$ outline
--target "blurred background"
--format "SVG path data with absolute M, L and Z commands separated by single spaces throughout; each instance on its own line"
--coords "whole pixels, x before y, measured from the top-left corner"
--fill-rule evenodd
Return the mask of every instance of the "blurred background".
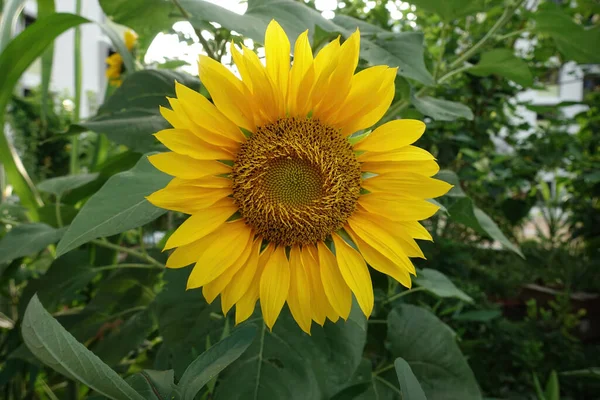
M 417 266 L 441 271 L 474 300 L 473 304 L 432 302 L 423 294 L 415 294 L 415 302 L 426 304 L 453 329 L 483 392 L 490 398 L 541 398 L 535 385 L 544 386 L 553 372 L 557 374 L 564 399 L 598 399 L 600 391 L 600 112 L 600 3 L 596 0 L 529 0 L 490 41 L 495 45 L 512 51 L 526 72 L 512 74 L 514 63 L 502 68 L 502 59 L 493 64 L 509 73 L 462 73 L 450 76 L 430 91 L 431 96 L 467 106 L 472 112 L 471 118 L 438 118 L 426 107 L 409 101 L 397 112 L 400 117 L 423 119 L 428 129 L 418 144 L 435 154 L 443 170 L 452 171 L 460 180 L 459 187 L 468 197 L 443 203 L 454 219 L 440 215 L 427 222 L 436 242 L 422 244 L 428 260 L 418 260 Z M 75 37 L 73 28 L 60 36 L 55 42 L 50 81 L 50 112 L 42 119 L 42 59 L 33 63 L 21 78 L 8 106 L 5 130 L 34 183 L 72 172 L 70 124 L 96 115 L 102 102 L 118 87 L 106 76 L 106 58 L 115 53 L 111 40 L 97 24 L 81 25 L 80 106 L 75 107 Z M 485 7 L 464 14 L 448 23 L 435 13 L 435 1 L 367 0 L 304 0 L 305 5 L 318 11 L 325 18 L 334 22 L 350 16 L 389 32 L 419 32 L 424 36 L 425 64 L 436 78 L 436 69 L 485 36 L 503 14 L 502 1 L 485 1 Z M 145 68 L 179 71 L 197 76 L 195 59 L 208 50 L 230 66 L 229 42 L 244 43 L 264 58 L 263 49 L 247 38 L 209 22 L 201 30 L 187 22 L 157 22 L 155 16 L 142 10 L 134 26 L 145 28 L 136 32 L 135 62 Z M 79 14 L 109 26 L 123 38 L 128 28 L 115 22 L 125 18 L 94 0 L 82 0 L 78 11 L 75 0 L 56 0 L 56 11 Z M 537 12 L 557 9 L 578 27 L 555 25 L 556 32 L 534 30 Z M 95 156 L 96 133 L 84 132 L 79 135 L 78 170 L 89 172 Z M 34 267 L 26 277 L 2 277 L 3 302 L 9 305 L 38 273 Z M 524 257 L 506 249 L 507 244 L 473 221 L 473 204 L 490 216 L 512 246 L 518 246 Z M 0 166 L 0 217 L 8 218 L 9 206 L 19 201 Z M 37 21 L 37 1 L 27 0 L 15 26 L 14 36 Z M 410 99 L 416 90 L 411 81 L 398 76 L 396 99 Z M 249 4 L 235 0 L 209 1 L 242 15 Z M 159 241 L 168 229 L 157 227 L 145 238 L 151 244 Z M 0 329 L 8 331 L 15 322 L 5 309 L 0 320 Z M 112 155 L 127 152 L 122 143 L 112 143 L 109 151 Z M 338 35 L 317 30 L 316 37 L 323 42 Z M 468 62 L 482 61 L 476 54 Z

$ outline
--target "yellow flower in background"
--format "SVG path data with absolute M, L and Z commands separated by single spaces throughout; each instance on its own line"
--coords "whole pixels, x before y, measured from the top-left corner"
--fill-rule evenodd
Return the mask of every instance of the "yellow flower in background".
M 121 78 L 124 71 L 124 63 L 121 55 L 117 52 L 112 54 L 108 57 L 106 59 L 107 68 L 105 73 L 107 78 L 109 79 L 109 83 L 114 86 L 120 86 L 122 82 Z M 135 46 L 137 42 L 138 37 L 136 33 L 130 30 L 127 30 L 124 35 L 124 41 L 127 49 L 131 52 Z
M 152 165 L 175 178 L 164 188 L 147 197 L 156 206 L 192 215 L 168 239 L 165 249 L 175 249 L 167 261 L 167 268 L 179 268 L 194 264 L 187 283 L 188 289 L 201 287 L 208 303 L 220 296 L 224 314 L 235 305 L 236 324 L 249 318 L 259 298 L 265 324 L 272 328 L 286 302 L 298 325 L 308 333 L 313 320 L 322 326 L 326 320 L 348 319 L 354 295 L 364 315 L 370 316 L 375 298 L 367 264 L 410 288 L 415 269 L 409 257 L 424 257 L 415 239 L 432 240 L 428 232 L 418 221 L 431 217 L 439 208 L 425 200 L 445 194 L 452 186 L 431 177 L 440 170 L 432 154 L 411 145 L 424 133 L 425 124 L 415 120 L 396 120 L 382 125 L 366 136 L 350 136 L 377 123 L 385 113 L 394 98 L 396 69 L 377 65 L 354 74 L 359 58 L 360 36 L 358 30 L 341 45 L 338 37 L 313 56 L 306 31 L 295 41 L 294 62 L 290 68 L 290 43 L 282 27 L 273 20 L 267 28 L 265 42 L 266 68 L 252 50 L 231 48 L 233 59 L 239 71 L 241 80 L 219 62 L 202 55 L 199 60 L 199 76 L 215 104 L 196 92 L 176 82 L 176 99 L 168 99 L 172 109 L 160 109 L 173 128 L 155 134 L 171 152 L 149 156 Z

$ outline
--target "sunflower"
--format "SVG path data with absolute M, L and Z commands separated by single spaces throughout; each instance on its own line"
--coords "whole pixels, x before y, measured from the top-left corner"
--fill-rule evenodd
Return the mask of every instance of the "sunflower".
M 105 60 L 107 67 L 105 74 L 109 81 L 112 86 L 120 86 L 122 82 L 121 76 L 125 71 L 124 67 L 124 63 L 121 55 L 117 51 L 109 56 Z M 135 46 L 137 42 L 138 36 L 132 30 L 127 30 L 124 35 L 124 40 L 127 50 L 131 52 Z
M 235 305 L 236 324 L 248 319 L 259 299 L 265 324 L 271 329 L 286 302 L 300 328 L 310 334 L 312 320 L 319 324 L 349 317 L 353 293 L 364 315 L 370 316 L 374 303 L 373 288 L 367 264 L 410 288 L 415 269 L 409 257 L 424 257 L 415 239 L 432 240 L 429 233 L 418 221 L 432 216 L 439 208 L 425 199 L 444 195 L 452 186 L 432 177 L 440 169 L 430 153 L 412 145 L 424 132 L 425 124 L 415 120 L 394 120 L 365 133 L 360 133 L 379 121 L 392 102 L 397 69 L 379 65 L 354 73 L 359 59 L 360 36 L 358 30 L 341 44 L 339 38 L 323 47 L 314 58 L 306 31 L 295 41 L 294 62 L 290 67 L 290 42 L 278 22 L 270 22 L 265 37 L 266 67 L 249 48 L 230 48 L 241 79 L 217 61 L 202 55 L 199 59 L 199 77 L 213 101 L 176 82 L 176 98 L 168 98 L 171 109 L 161 108 L 162 115 L 173 127 L 155 135 L 170 151 L 148 157 L 156 168 L 174 177 L 169 185 L 147 197 L 156 206 L 191 215 L 169 238 L 164 249 L 174 249 L 167 262 L 167 268 L 181 268 L 195 263 L 187 281 L 187 289 L 200 288 L 209 303 L 221 295 L 221 307 L 225 314 Z

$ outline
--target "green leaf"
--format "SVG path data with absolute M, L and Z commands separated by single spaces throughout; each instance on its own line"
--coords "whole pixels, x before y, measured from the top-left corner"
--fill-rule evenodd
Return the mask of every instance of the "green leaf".
M 479 224 L 484 231 L 492 238 L 500 242 L 504 247 L 509 249 L 517 254 L 523 258 L 525 258 L 519 247 L 508 240 L 508 239 L 493 220 L 484 212 L 480 209 L 475 206 L 474 212 Z
M 179 392 L 183 400 L 193 400 L 198 392 L 214 377 L 243 354 L 252 343 L 256 335 L 256 327 L 253 325 L 247 325 L 233 331 L 229 336 L 214 345 L 201 355 L 188 366 L 177 386 Z
M 126 379 L 126 382 L 147 400 L 162 400 L 173 399 L 172 394 L 175 388 L 174 379 L 174 371 L 172 370 L 164 371 L 144 370 Z
M 91 240 L 101 237 L 117 234 L 140 226 L 152 221 L 167 211 L 155 207 L 148 202 L 145 197 L 162 188 L 169 182 L 171 178 L 157 170 L 150 164 L 145 156 L 131 170 L 117 174 L 110 178 L 102 188 L 88 200 L 72 223 L 57 247 L 57 257 Z
M 442 18 L 441 19 L 447 22 L 460 18 L 467 15 L 473 14 L 484 9 L 485 5 L 483 0 L 412 0 L 409 2 L 418 8 L 438 15 Z
M 38 184 L 38 189 L 41 191 L 54 194 L 55 196 L 60 197 L 67 192 L 91 182 L 95 180 L 100 175 L 97 173 L 72 175 L 61 177 L 53 178 L 43 181 Z
M 439 297 L 445 298 L 452 297 L 468 302 L 473 302 L 473 299 L 461 290 L 457 288 L 451 280 L 439 271 L 433 269 L 425 268 L 417 272 L 417 276 L 414 280 L 414 283 L 424 288 L 428 291 Z
M 589 368 L 577 370 L 567 371 L 561 372 L 560 375 L 566 376 L 591 378 L 600 379 L 600 367 L 589 367 Z
M 450 328 L 429 311 L 417 306 L 403 304 L 391 311 L 388 317 L 388 334 L 389 350 L 394 356 L 403 358 L 411 368 L 414 374 L 420 383 L 427 398 L 439 400 L 481 400 L 481 394 L 474 376 L 466 360 L 456 343 L 454 335 Z
M 428 96 L 418 98 L 416 97 L 412 97 L 412 103 L 420 112 L 436 120 L 443 121 L 453 121 L 462 118 L 469 120 L 473 120 L 474 116 L 470 108 L 463 104 L 442 99 L 438 99 Z
M 215 400 L 244 399 L 275 399 L 297 400 L 329 398 L 347 386 L 362 359 L 362 355 L 366 337 L 366 332 L 352 321 L 345 322 L 341 320 L 335 324 L 328 322 L 322 327 L 313 325 L 310 336 L 300 330 L 287 308 L 284 308 L 271 333 L 264 324 L 255 341 L 239 360 L 225 370 L 223 379 L 217 387 Z M 260 319 L 260 313 L 255 316 Z
M 99 114 L 122 111 L 128 109 L 143 109 L 150 110 L 159 115 L 159 106 L 169 107 L 167 97 L 175 97 L 175 80 L 194 90 L 200 90 L 200 83 L 197 77 L 186 74 L 168 70 L 143 70 L 128 75 L 120 87 L 116 89 L 112 96 L 101 106 Z
M 553 370 L 550 375 L 546 384 L 545 394 L 546 400 L 560 400 L 560 390 L 558 378 L 557 374 L 555 370 Z
M 176 21 L 184 19 L 179 13 L 172 1 L 164 0 L 99 0 L 100 5 L 104 12 L 111 21 L 130 27 L 139 35 L 141 40 L 148 44 L 159 32 L 168 30 Z
M 128 75 L 121 86 L 113 93 L 101 107 L 97 115 L 86 121 L 77 125 L 98 133 L 104 133 L 113 142 L 127 146 L 132 150 L 144 153 L 161 148 L 158 142 L 152 134 L 170 127 L 169 123 L 160 115 L 159 106 L 168 106 L 167 97 L 175 97 L 175 80 L 195 90 L 199 90 L 200 86 L 198 79 L 187 74 L 166 70 L 143 70 Z
M 395 370 L 397 375 L 403 400 L 427 400 L 425 394 L 413 372 L 409 364 L 403 358 L 397 358 L 394 363 Z
M 322 17 L 320 13 L 300 2 L 292 0 L 272 0 L 250 1 L 246 13 L 242 16 L 206 1 L 198 0 L 179 0 L 182 6 L 192 16 L 190 20 L 193 25 L 200 26 L 206 21 L 216 22 L 226 28 L 240 33 L 260 43 L 264 42 L 265 31 L 269 22 L 274 18 L 282 26 L 292 43 L 304 31 L 308 28 L 310 37 L 314 34 L 316 26 L 327 32 L 338 32 L 347 37 L 355 31 L 358 26 L 364 28 L 366 23 L 347 17 L 331 21 Z M 380 30 L 378 35 L 361 37 L 361 57 L 373 65 L 383 64 L 399 68 L 398 74 L 418 81 L 426 85 L 430 85 L 434 83 L 432 76 L 426 69 L 423 58 L 424 53 L 423 34 L 418 32 L 407 32 L 393 33 Z M 364 33 L 369 33 L 375 30 L 363 29 Z
M 139 109 L 128 109 L 122 111 L 98 115 L 89 120 L 80 123 L 77 125 L 94 132 L 104 134 L 113 142 L 124 145 L 134 151 L 142 153 L 160 150 L 161 146 L 152 134 L 170 127 L 167 121 L 153 110 Z
M 36 357 L 55 370 L 69 378 L 76 380 L 108 398 L 119 400 L 123 399 L 144 400 L 141 396 L 111 369 L 81 344 L 54 319 L 43 307 L 36 295 L 30 302 L 25 313 L 22 326 L 23 341 Z
M 471 74 L 478 76 L 486 76 L 493 74 L 501 76 L 513 81 L 522 86 L 527 87 L 533 85 L 533 77 L 526 62 L 514 55 L 513 50 L 509 49 L 493 49 L 482 54 L 480 60 L 477 65 L 467 70 Z
M 546 34 L 552 37 L 558 49 L 566 59 L 565 61 L 571 60 L 583 64 L 591 64 L 600 63 L 600 53 L 598 50 L 598 44 L 600 41 L 600 28 L 596 27 L 590 29 L 586 29 L 572 20 L 570 16 L 557 9 L 555 10 L 545 10 L 539 11 L 533 14 L 535 21 L 535 30 L 540 33 Z
M 34 254 L 42 250 L 51 244 L 55 243 L 62 237 L 65 232 L 66 228 L 57 229 L 53 228 L 48 225 L 40 223 L 33 223 L 19 225 L 11 229 L 0 241 L 0 263 L 11 261 L 17 258 Z

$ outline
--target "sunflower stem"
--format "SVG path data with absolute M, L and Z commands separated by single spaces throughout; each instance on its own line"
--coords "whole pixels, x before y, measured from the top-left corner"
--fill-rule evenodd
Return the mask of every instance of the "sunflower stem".
M 165 268 L 165 265 L 147 254 L 144 254 L 133 249 L 114 244 L 107 241 L 101 240 L 92 240 L 91 243 L 99 246 L 108 248 L 126 253 L 132 256 L 148 262 L 156 267 Z
M 383 304 L 387 304 L 407 295 L 426 290 L 424 287 L 418 287 L 418 288 L 407 290 L 390 297 L 386 299 L 383 303 Z
M 81 88 L 82 80 L 81 45 L 81 31 L 79 27 L 75 27 L 74 48 L 74 107 L 73 122 L 75 123 L 79 122 L 81 114 Z M 79 167 L 78 163 L 79 153 L 79 136 L 75 135 L 72 139 L 70 157 L 70 174 L 77 174 Z M 81 15 L 81 0 L 77 0 L 76 4 L 75 15 Z
M 55 208 L 56 220 L 58 228 L 62 228 L 64 226 L 62 218 L 61 210 L 60 206 L 61 202 L 61 196 L 57 194 L 55 201 Z
M 194 27 L 194 30 L 198 37 L 200 43 L 207 54 L 211 58 L 217 61 L 221 61 L 219 59 L 213 51 L 208 42 L 202 35 L 201 30 Z M 172 0 L 173 4 L 177 7 L 185 19 L 193 26 L 190 20 L 191 16 L 181 5 L 178 0 Z
M 165 268 L 162 266 L 158 266 L 150 264 L 123 263 L 125 264 L 118 264 L 96 267 L 93 268 L 94 271 L 102 271 L 122 269 L 130 268 L 133 269 L 159 269 L 161 270 Z

